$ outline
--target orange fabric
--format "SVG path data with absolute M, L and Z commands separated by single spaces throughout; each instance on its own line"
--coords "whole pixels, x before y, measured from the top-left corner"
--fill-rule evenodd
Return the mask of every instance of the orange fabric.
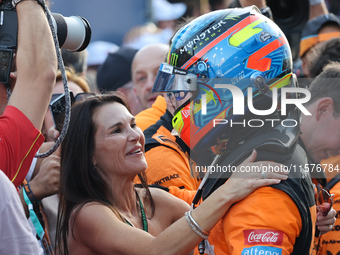
M 326 41 L 332 38 L 339 37 L 340 37 L 340 32 L 332 32 L 330 33 L 324 33 L 313 36 L 302 38 L 300 42 L 300 50 L 299 54 L 301 58 L 311 47 L 320 42 Z
M 288 195 L 282 191 L 269 187 L 263 187 L 255 191 L 245 199 L 233 205 L 222 219 L 216 225 L 211 232 L 208 241 L 211 245 L 205 248 L 212 249 L 216 255 L 241 255 L 278 254 L 287 255 L 292 253 L 296 238 L 301 234 L 302 224 L 301 218 L 297 207 Z M 312 207 L 313 217 L 316 217 L 315 207 Z M 199 254 L 197 247 L 195 249 L 195 255 Z M 264 236 L 268 238 L 260 238 Z
M 191 205 L 196 193 L 196 190 L 189 190 L 181 189 L 175 186 L 170 186 L 169 189 L 169 193 L 186 202 L 190 205 Z
M 161 126 L 153 136 L 153 138 L 160 142 L 162 145 L 153 148 L 147 151 L 145 155 L 148 165 L 146 172 L 149 184 L 156 184 L 161 185 L 166 187 L 175 186 L 180 188 L 183 187 L 187 190 L 197 190 L 199 186 L 200 181 L 196 178 L 191 177 L 190 170 L 189 155 L 185 154 L 176 143 L 176 139 L 165 127 Z M 170 140 L 171 142 L 165 140 L 165 138 Z
M 158 96 L 155 101 L 151 108 L 146 109 L 142 111 L 135 116 L 137 126 L 143 131 L 149 127 L 150 126 L 156 123 L 165 112 L 167 107 L 166 102 L 163 96 Z
M 320 164 L 321 164 L 322 167 L 324 167 L 324 165 L 327 165 L 326 171 L 325 172 L 328 180 L 326 181 L 329 181 L 329 179 L 332 179 L 327 176 L 329 171 L 331 170 L 330 174 L 335 175 L 338 173 L 340 173 L 339 165 L 340 163 L 340 155 L 336 155 L 338 156 L 332 156 L 326 159 L 321 160 Z M 328 166 L 332 165 L 332 171 L 330 167 Z M 338 170 L 334 168 L 336 168 L 336 166 L 338 166 Z

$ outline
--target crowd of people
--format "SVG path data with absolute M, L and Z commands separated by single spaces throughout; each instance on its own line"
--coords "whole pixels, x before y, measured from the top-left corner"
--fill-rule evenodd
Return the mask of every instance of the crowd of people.
M 259 255 L 263 254 L 334 255 L 340 253 L 340 168 L 340 17 L 330 12 L 324 0 L 310 0 L 310 16 L 302 31 L 298 59 L 293 59 L 290 45 L 282 29 L 276 24 L 265 0 L 239 0 L 240 8 L 229 8 L 232 1 L 216 1 L 209 11 L 179 21 L 186 11 L 185 3 L 171 3 L 164 0 L 153 0 L 152 8 L 160 8 L 154 17 L 155 32 L 150 32 L 148 24 L 140 30 L 129 31 L 121 47 L 108 43 L 104 54 L 99 57 L 89 50 L 74 52 L 56 49 L 46 14 L 45 0 L 13 0 L 18 18 L 18 35 L 9 82 L 0 86 L 0 192 L 3 197 L 0 206 L 0 253 L 5 255 L 150 254 Z M 47 152 L 62 134 L 48 105 L 64 93 L 64 82 L 57 58 L 58 52 L 63 57 L 71 100 L 71 116 L 65 137 L 57 150 L 45 158 L 35 158 L 36 152 Z M 164 29 L 167 36 L 157 41 L 146 39 L 157 34 L 158 39 Z M 97 59 L 91 67 L 88 61 L 91 57 Z

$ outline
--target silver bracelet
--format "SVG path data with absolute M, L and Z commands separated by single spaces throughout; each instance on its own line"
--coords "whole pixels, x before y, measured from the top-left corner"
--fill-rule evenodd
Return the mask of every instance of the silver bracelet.
M 185 212 L 185 217 L 187 222 L 190 227 L 197 235 L 206 240 L 209 238 L 209 233 L 203 230 L 197 223 L 193 218 L 191 215 L 191 211 L 187 212 Z

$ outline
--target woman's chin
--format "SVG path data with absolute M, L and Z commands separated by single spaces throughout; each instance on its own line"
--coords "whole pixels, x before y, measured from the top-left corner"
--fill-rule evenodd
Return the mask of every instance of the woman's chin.
M 137 163 L 132 164 L 129 166 L 132 172 L 133 171 L 137 173 L 137 174 L 143 172 L 147 169 L 148 165 L 147 165 L 146 161 L 142 161 Z

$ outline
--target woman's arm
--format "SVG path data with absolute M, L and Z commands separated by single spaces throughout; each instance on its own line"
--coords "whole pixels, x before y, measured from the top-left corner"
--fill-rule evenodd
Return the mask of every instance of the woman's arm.
M 155 237 L 148 233 L 140 229 L 132 227 L 120 221 L 112 212 L 108 207 L 98 204 L 92 203 L 84 206 L 80 211 L 75 220 L 73 231 L 75 242 L 79 242 L 90 248 L 91 250 L 101 254 L 127 254 L 131 255 L 152 254 L 189 254 L 193 249 L 202 239 L 189 226 L 185 218 L 181 218 L 165 230 Z M 244 198 L 257 188 L 266 185 L 276 184 L 280 181 L 276 179 L 230 178 L 226 183 L 219 188 L 206 200 L 192 212 L 192 216 L 202 229 L 206 231 L 210 231 L 218 221 L 226 212 L 232 204 Z M 252 162 L 257 157 L 255 152 L 251 157 L 246 163 Z M 257 162 L 251 164 L 260 166 L 264 162 Z M 164 195 L 165 204 L 169 198 Z M 279 165 L 281 164 L 271 163 L 273 165 Z M 72 238 L 70 233 L 69 238 Z

